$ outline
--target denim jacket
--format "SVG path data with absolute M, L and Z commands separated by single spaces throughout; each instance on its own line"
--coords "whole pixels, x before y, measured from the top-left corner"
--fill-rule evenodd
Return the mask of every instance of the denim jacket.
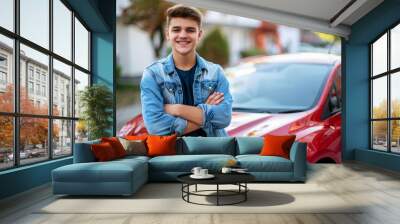
M 149 134 L 158 135 L 167 135 L 175 133 L 182 135 L 187 125 L 187 120 L 167 114 L 164 110 L 164 104 L 183 104 L 183 95 L 182 86 L 174 65 L 172 54 L 167 57 L 159 60 L 149 66 L 144 70 L 140 86 L 141 92 L 142 113 L 145 125 Z M 229 90 L 229 84 L 220 65 L 215 64 L 207 61 L 198 55 L 196 55 L 197 64 L 194 77 L 193 89 L 194 99 L 194 105 L 202 109 L 203 113 L 203 122 L 200 127 L 204 130 L 209 137 L 216 136 L 228 136 L 224 128 L 230 124 L 232 111 L 232 97 Z M 220 104 L 216 105 L 205 104 L 206 98 L 215 91 L 224 93 L 224 99 Z

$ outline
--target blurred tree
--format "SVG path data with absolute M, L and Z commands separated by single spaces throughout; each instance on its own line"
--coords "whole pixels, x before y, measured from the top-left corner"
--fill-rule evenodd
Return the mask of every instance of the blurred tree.
M 32 145 L 40 144 L 44 145 L 47 143 L 48 135 L 48 119 L 40 118 L 22 117 L 20 120 L 20 126 L 22 127 L 20 133 L 20 148 L 24 149 L 26 145 Z M 10 116 L 0 116 L 0 146 L 13 148 L 13 118 Z M 20 87 L 20 104 L 23 109 L 24 113 L 29 114 L 47 114 L 47 108 L 46 104 L 36 105 L 30 100 L 27 92 L 24 87 Z M 5 93 L 0 94 L 0 106 L 2 109 L 2 111 L 12 112 L 14 98 L 13 95 L 13 85 L 8 85 Z M 59 129 L 55 126 L 53 134 L 53 138 L 57 138 L 59 135 Z M 55 114 L 59 114 L 58 109 L 54 109 Z
M 121 17 L 123 22 L 128 25 L 129 24 L 133 24 L 137 26 L 141 29 L 147 32 L 150 36 L 151 41 L 154 52 L 158 59 L 161 55 L 161 51 L 164 45 L 165 41 L 165 37 L 164 28 L 166 20 L 165 11 L 174 4 L 161 0 L 131 0 L 131 5 L 124 9 Z
M 266 55 L 266 51 L 258 48 L 248 48 L 250 49 L 240 51 L 240 54 L 242 58 L 256 56 L 262 55 Z
M 392 130 L 391 128 L 392 136 L 392 142 L 399 142 L 400 140 L 400 121 L 398 120 L 393 120 L 392 123 Z M 392 102 L 391 109 L 392 107 L 392 117 L 400 118 L 400 100 L 396 99 L 395 98 Z
M 206 59 L 210 61 L 220 65 L 224 67 L 228 65 L 229 61 L 229 44 L 227 39 L 223 34 L 220 28 L 216 26 L 216 28 L 209 32 L 204 38 L 202 42 L 200 47 L 198 49 L 199 54 Z
M 120 82 L 120 79 L 122 75 L 122 66 L 119 64 L 117 64 L 116 67 L 116 74 L 117 86 Z
M 373 129 L 374 138 L 380 138 L 378 139 L 386 138 L 387 136 L 387 122 L 374 122 Z M 384 100 L 380 102 L 378 106 L 374 107 L 373 108 L 373 118 L 387 118 L 387 102 L 388 101 Z
M 86 135 L 87 137 L 87 126 L 85 120 L 78 120 L 76 124 L 76 130 L 78 138 L 79 141 L 85 138 Z

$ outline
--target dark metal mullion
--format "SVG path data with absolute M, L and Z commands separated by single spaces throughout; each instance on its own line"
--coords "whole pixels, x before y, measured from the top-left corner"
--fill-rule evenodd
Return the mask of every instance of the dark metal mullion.
M 374 139 L 373 132 L 373 93 L 373 78 L 372 80 L 373 73 L 372 75 L 373 69 L 373 62 L 372 58 L 373 54 L 373 49 L 372 44 L 368 46 L 370 46 L 369 54 L 369 82 L 370 86 L 369 97 L 370 101 L 369 102 L 369 110 L 370 117 L 369 115 L 370 121 L 369 125 L 370 137 L 369 143 L 370 145 L 370 149 L 373 149 L 373 143 Z
M 391 152 L 391 141 L 392 143 L 391 136 L 391 117 L 392 119 L 391 110 L 391 84 L 390 63 L 391 60 L 390 55 L 390 50 L 391 46 L 390 41 L 390 33 L 391 35 L 390 28 L 387 33 L 387 71 L 390 73 L 387 75 L 388 95 L 387 105 L 388 113 L 388 118 L 389 118 L 387 126 L 388 138 L 389 143 L 388 146 L 388 152 Z
M 400 120 L 400 118 L 373 118 L 375 119 L 371 119 L 371 121 L 387 121 Z
M 389 70 L 385 72 L 378 74 L 372 77 L 374 79 L 382 77 L 392 73 L 395 73 L 400 71 L 400 67 L 398 68 L 396 68 L 392 70 Z
M 35 50 L 47 55 L 51 56 L 56 59 L 68 65 L 73 66 L 86 73 L 90 73 L 90 70 L 82 67 L 80 65 L 74 64 L 75 63 L 70 61 L 72 60 L 67 59 L 62 56 L 55 53 L 31 41 L 23 37 L 13 33 L 1 27 L 0 28 L 0 34 L 4 35 L 10 38 L 18 39 L 20 43 L 21 43 Z M 400 71 L 400 67 L 398 70 Z
M 89 70 L 82 67 L 80 65 L 74 64 L 75 68 L 85 73 L 90 73 L 90 71 Z
M 15 38 L 20 40 L 20 44 L 21 43 L 42 53 L 48 55 L 50 55 L 57 59 L 71 66 L 75 66 L 86 73 L 88 73 L 91 71 L 88 69 L 84 68 L 79 65 L 75 64 L 68 59 L 49 50 L 17 34 L 15 34 L 1 27 L 0 28 L 0 33 L 1 33 L 10 38 Z
M 75 65 L 75 19 L 75 13 L 76 12 L 72 11 L 71 16 L 72 29 L 71 36 L 72 34 L 71 43 L 71 51 L 72 61 L 73 65 Z M 76 118 L 75 115 L 75 66 L 71 66 L 72 71 L 71 76 L 72 74 L 71 81 L 72 85 L 71 86 L 71 91 L 72 93 L 71 98 L 72 102 L 71 109 L 71 117 Z M 71 145 L 72 155 L 74 154 L 75 146 L 74 148 L 75 142 L 75 120 L 72 120 L 71 125 L 72 130 L 71 135 Z
M 48 112 L 50 117 L 49 116 L 48 123 L 48 149 L 49 155 L 48 155 L 50 160 L 53 159 L 53 137 L 52 139 L 53 133 L 53 121 L 52 117 L 53 113 L 53 65 L 53 59 L 52 55 L 49 55 L 49 59 L 48 84 L 49 82 L 48 90 L 49 108 Z M 53 52 L 53 0 L 49 0 L 49 48 L 50 52 Z
M 113 71 L 113 136 L 117 136 L 116 131 L 116 122 L 117 124 L 116 115 L 116 108 L 117 110 L 116 103 L 116 94 L 117 86 L 116 71 L 117 67 L 116 52 L 116 25 L 114 25 L 113 28 L 113 68 L 114 68 Z M 116 12 L 116 4 L 114 4 L 115 7 L 113 11 Z M 115 13 L 114 16 L 116 16 Z
M 47 115 L 33 114 L 26 114 L 16 113 L 4 112 L 0 112 L 0 116 L 5 116 L 22 117 L 31 117 L 35 118 L 56 119 L 76 120 L 78 120 L 78 118 L 67 117 L 63 116 L 51 116 Z
M 0 26 L 0 34 L 2 34 L 6 36 L 7 37 L 12 38 L 16 38 L 17 36 L 16 34 Z M 14 23 L 14 30 L 15 28 L 15 21 Z
M 19 80 L 20 74 L 20 52 L 19 39 L 15 37 L 14 42 L 14 80 L 14 112 L 19 114 L 20 109 L 19 105 L 20 97 L 20 78 Z M 14 142 L 14 166 L 19 166 L 20 162 L 19 148 L 20 148 L 20 121 L 19 117 L 14 116 L 14 136 L 13 134 Z M 14 31 L 18 36 L 20 32 L 20 17 L 19 13 L 20 5 L 20 0 L 14 0 Z

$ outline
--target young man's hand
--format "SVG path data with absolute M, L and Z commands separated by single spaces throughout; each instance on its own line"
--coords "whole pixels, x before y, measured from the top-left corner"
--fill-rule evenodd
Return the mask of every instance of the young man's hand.
M 214 93 L 210 95 L 207 99 L 205 103 L 211 105 L 217 105 L 222 102 L 224 98 L 224 94 L 220 92 L 214 92 Z M 164 107 L 165 112 L 171 115 L 175 116 L 179 116 L 180 113 L 179 113 L 182 109 L 181 104 L 165 104 Z
M 181 117 L 198 125 L 202 124 L 203 120 L 203 114 L 202 109 L 198 108 L 198 107 L 179 104 L 165 104 L 164 107 L 164 111 L 172 116 Z M 205 104 L 213 105 L 217 105 L 223 101 L 224 99 L 224 94 L 220 92 L 215 92 L 209 96 L 206 101 Z
M 213 105 L 217 105 L 223 101 L 224 99 L 224 94 L 221 92 L 215 92 L 211 94 L 207 99 L 205 103 L 206 104 Z

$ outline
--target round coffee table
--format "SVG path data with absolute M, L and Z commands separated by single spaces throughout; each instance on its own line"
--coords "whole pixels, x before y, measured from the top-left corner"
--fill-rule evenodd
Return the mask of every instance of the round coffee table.
M 191 173 L 186 174 L 178 175 L 177 180 L 182 183 L 182 199 L 187 202 L 190 203 L 202 205 L 217 205 L 217 206 L 238 204 L 247 200 L 247 193 L 249 190 L 246 184 L 255 180 L 255 177 L 253 175 L 246 173 L 231 173 L 225 174 L 219 173 L 213 174 L 215 177 L 211 179 L 194 179 L 190 177 Z M 207 204 L 197 203 L 190 200 L 190 196 L 216 197 L 216 204 Z M 231 197 L 234 196 L 240 196 L 239 200 L 229 203 L 220 203 L 221 197 Z M 216 190 L 198 190 L 196 185 L 216 185 Z M 220 185 L 234 185 L 238 186 L 237 190 L 228 190 L 220 189 Z M 196 186 L 194 191 L 190 191 L 190 186 L 194 186 L 192 185 Z M 215 194 L 206 194 L 204 193 L 215 192 Z

